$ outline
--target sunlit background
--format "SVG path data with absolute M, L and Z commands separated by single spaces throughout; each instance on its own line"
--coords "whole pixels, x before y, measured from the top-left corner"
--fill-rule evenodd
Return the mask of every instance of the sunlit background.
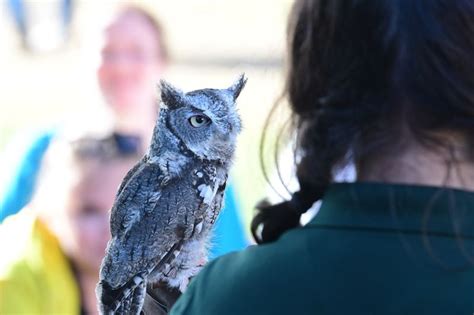
M 244 210 L 242 215 L 247 228 L 256 201 L 263 197 L 268 190 L 259 165 L 258 148 L 263 122 L 282 89 L 284 61 L 286 19 L 292 0 L 188 0 L 184 1 L 168 0 L 130 2 L 142 6 L 153 14 L 162 22 L 171 53 L 172 63 L 165 76 L 167 80 L 186 90 L 207 87 L 226 87 L 242 72 L 246 73 L 249 79 L 247 86 L 239 99 L 239 106 L 244 125 L 244 129 L 239 141 L 233 176 L 237 184 L 237 193 Z M 66 30 L 58 12 L 59 1 L 47 0 L 24 1 L 28 6 L 28 26 L 25 39 L 21 40 L 11 13 L 7 8 L 8 0 L 2 0 L 0 18 L 0 151 L 3 161 L 14 156 L 15 150 L 33 131 L 55 125 L 77 121 L 77 117 L 89 116 L 91 120 L 99 116 L 101 99 L 96 84 L 95 72 L 98 56 L 96 38 L 104 20 L 117 5 L 124 3 L 117 1 L 72 1 L 71 23 Z

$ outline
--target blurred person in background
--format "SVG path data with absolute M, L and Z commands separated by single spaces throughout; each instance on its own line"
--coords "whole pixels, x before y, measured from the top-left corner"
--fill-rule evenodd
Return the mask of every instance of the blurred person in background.
M 112 206 L 118 185 L 140 155 L 139 147 L 124 146 L 113 135 L 101 139 L 86 137 L 69 140 L 57 135 L 49 147 L 44 159 L 37 192 L 30 205 L 20 212 L 7 218 L 0 226 L 0 314 L 97 314 L 95 291 L 101 261 L 110 236 L 109 225 L 109 211 Z
M 100 49 L 101 59 L 96 74 L 101 93 L 113 116 L 113 124 L 112 128 L 117 141 L 125 141 L 132 146 L 137 142 L 143 154 L 151 139 L 152 133 L 158 112 L 155 87 L 166 69 L 169 61 L 169 52 L 165 41 L 163 28 L 153 15 L 138 6 L 127 5 L 119 8 L 103 31 L 103 39 Z M 17 212 L 28 203 L 35 188 L 37 174 L 42 157 L 56 131 L 49 131 L 38 136 L 29 147 L 15 168 L 13 174 L 7 178 L 0 193 L 0 222 L 9 215 Z M 211 251 L 211 258 L 230 251 L 241 249 L 248 244 L 240 222 L 238 201 L 235 196 L 233 185 L 230 184 L 226 193 L 225 208 L 216 226 L 215 241 Z M 83 125 L 91 123 L 84 120 Z
M 171 315 L 186 314 L 226 315 L 239 314 L 471 314 L 474 310 L 474 8 L 472 0 L 438 0 L 428 1 L 394 0 L 296 0 L 289 23 L 289 67 L 286 90 L 292 112 L 293 130 L 296 136 L 296 171 L 299 187 L 290 200 L 274 205 L 262 203 L 252 223 L 253 236 L 260 245 L 221 257 L 207 264 L 193 280 L 171 310 Z M 338 171 L 351 164 L 355 165 L 356 179 L 354 183 L 335 183 Z M 300 216 L 321 199 L 321 209 L 307 225 L 300 226 Z
M 97 70 L 96 77 L 105 102 L 113 116 L 112 129 L 118 136 L 123 135 L 130 136 L 129 141 L 139 142 L 143 153 L 149 142 L 158 111 L 154 87 L 163 74 L 168 61 L 168 52 L 165 44 L 161 26 L 150 14 L 138 7 L 127 6 L 120 9 L 103 31 L 102 43 L 100 48 L 101 60 Z M 9 215 L 18 211 L 30 200 L 35 187 L 37 173 L 41 163 L 42 157 L 56 131 L 52 130 L 39 134 L 26 150 L 16 169 L 16 173 L 6 180 L 5 189 L 0 196 L 0 221 Z M 91 121 L 84 121 L 81 125 L 89 125 Z

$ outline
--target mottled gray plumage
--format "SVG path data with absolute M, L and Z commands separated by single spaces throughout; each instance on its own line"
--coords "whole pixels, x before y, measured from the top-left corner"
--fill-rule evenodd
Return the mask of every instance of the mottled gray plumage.
M 247 81 L 243 75 L 228 89 L 204 89 L 185 93 L 162 81 L 161 86 L 161 110 L 148 153 L 128 173 L 119 189 L 111 214 L 111 238 L 101 268 L 97 293 L 101 312 L 107 314 L 138 314 L 142 308 L 147 283 L 165 282 L 170 286 L 184 290 L 190 278 L 197 273 L 207 254 L 207 246 L 212 227 L 221 209 L 228 171 L 235 151 L 236 138 L 241 128 L 241 122 L 234 103 Z

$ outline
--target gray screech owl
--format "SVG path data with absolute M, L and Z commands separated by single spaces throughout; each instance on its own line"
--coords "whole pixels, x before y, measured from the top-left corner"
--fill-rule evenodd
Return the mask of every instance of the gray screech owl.
M 109 243 L 101 267 L 97 293 L 100 311 L 105 314 L 139 314 L 143 305 L 147 283 L 167 283 L 170 287 L 184 290 L 190 278 L 198 272 L 207 254 L 207 246 L 213 225 L 221 209 L 227 176 L 234 154 L 237 136 L 241 129 L 241 121 L 236 108 L 235 102 L 246 82 L 246 77 L 242 76 L 228 89 L 204 89 L 185 93 L 161 80 L 161 110 L 148 153 L 128 173 L 119 188 L 111 214 L 110 224 L 112 237 Z

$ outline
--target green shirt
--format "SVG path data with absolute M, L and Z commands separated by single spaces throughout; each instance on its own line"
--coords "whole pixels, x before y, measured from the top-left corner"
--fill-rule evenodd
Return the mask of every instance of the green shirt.
M 321 209 L 312 221 L 304 227 L 288 231 L 277 241 L 270 244 L 250 247 L 243 251 L 230 254 L 213 261 L 200 272 L 177 302 L 171 312 L 172 315 L 184 314 L 221 315 L 244 314 L 352 314 L 461 314 L 474 315 L 474 193 L 459 190 L 422 186 L 393 185 L 369 183 L 333 184 L 323 199 Z

